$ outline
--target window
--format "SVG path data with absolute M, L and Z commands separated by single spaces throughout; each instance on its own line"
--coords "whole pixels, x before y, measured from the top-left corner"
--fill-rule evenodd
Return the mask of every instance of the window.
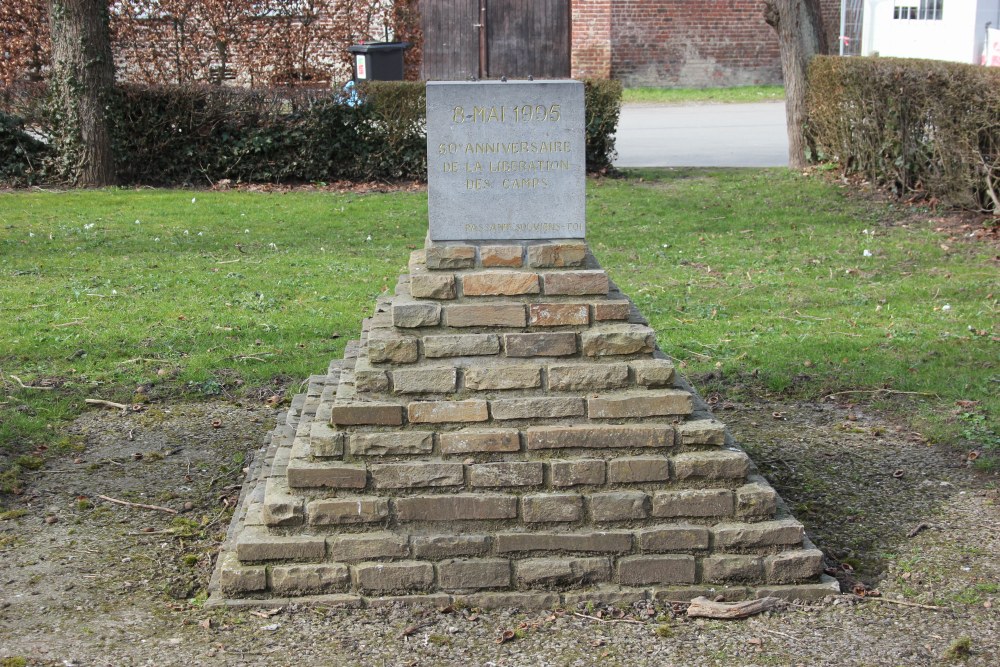
M 894 19 L 909 20 L 942 20 L 943 14 L 943 4 L 944 0 L 895 0 L 894 7 Z

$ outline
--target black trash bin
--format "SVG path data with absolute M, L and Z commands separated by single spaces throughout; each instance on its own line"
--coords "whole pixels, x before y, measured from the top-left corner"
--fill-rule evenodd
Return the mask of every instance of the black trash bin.
M 349 46 L 348 51 L 353 54 L 354 76 L 355 81 L 377 80 L 388 81 L 404 80 L 403 53 L 411 44 L 407 42 L 377 42 Z

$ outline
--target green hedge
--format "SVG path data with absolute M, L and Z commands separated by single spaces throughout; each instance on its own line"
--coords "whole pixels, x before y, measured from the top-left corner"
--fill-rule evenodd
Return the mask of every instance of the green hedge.
M 119 88 L 113 127 L 118 175 L 121 183 L 163 186 L 206 185 L 225 179 L 235 182 L 320 182 L 338 180 L 375 180 L 426 179 L 425 88 L 420 82 L 368 82 L 359 90 L 363 104 L 352 108 L 337 98 L 337 92 L 328 90 L 248 90 L 208 86 L 191 87 L 126 85 Z M 587 164 L 590 171 L 607 171 L 614 156 L 614 135 L 620 106 L 621 86 L 617 82 L 591 81 L 586 83 Z M 49 138 L 49 148 L 38 143 L 36 159 L 29 164 L 17 155 L 0 157 L 0 181 L 15 184 L 28 181 L 73 182 L 66 163 L 51 147 L 65 145 L 57 123 L 43 117 L 38 121 L 41 133 Z M 14 132 L 0 127 L 0 142 Z
M 950 206 L 983 211 L 1000 211 L 1000 70 L 948 62 L 884 58 L 844 58 L 820 56 L 811 60 L 808 78 L 808 129 L 820 159 L 837 162 L 845 173 L 858 173 L 901 196 L 917 193 Z

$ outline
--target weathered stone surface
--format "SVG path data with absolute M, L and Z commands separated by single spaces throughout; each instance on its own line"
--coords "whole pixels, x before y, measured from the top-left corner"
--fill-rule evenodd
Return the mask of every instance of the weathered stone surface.
M 610 559 L 603 557 L 577 558 L 567 558 L 537 558 L 520 560 L 515 562 L 515 578 L 518 585 L 530 588 L 540 588 L 579 585 L 609 581 L 611 576 L 611 564 Z
M 476 556 L 488 553 L 492 543 L 492 538 L 488 535 L 449 535 L 429 535 L 415 536 L 411 538 L 413 553 L 416 558 L 427 559 L 437 559 L 464 556 Z
M 418 348 L 417 339 L 413 337 L 388 334 L 381 334 L 377 336 L 368 336 L 368 360 L 372 363 L 412 363 L 418 360 Z
M 591 419 L 617 419 L 690 414 L 693 409 L 693 400 L 691 394 L 685 391 L 673 390 L 648 390 L 640 392 L 625 392 L 587 398 L 588 414 Z
M 632 535 L 626 531 L 602 531 L 598 532 L 570 533 L 526 532 L 498 533 L 495 539 L 497 553 L 537 552 L 541 551 L 564 552 L 626 553 L 632 550 Z
M 466 400 L 464 401 L 432 401 L 412 402 L 408 404 L 408 418 L 411 423 L 440 423 L 463 422 L 478 422 L 485 421 L 489 418 L 487 401 L 479 400 Z
M 452 304 L 444 308 L 444 324 L 449 327 L 459 328 L 470 327 L 523 327 L 526 323 L 525 305 L 520 304 Z
M 547 333 L 503 334 L 506 356 L 520 358 L 544 356 L 563 356 L 575 354 L 577 349 L 576 334 L 572 332 L 553 332 Z
M 517 429 L 465 429 L 454 432 L 443 432 L 438 435 L 442 454 L 458 454 L 480 452 L 507 452 L 520 451 L 520 438 Z
M 727 489 L 690 489 L 674 491 L 662 491 L 654 493 L 652 515 L 656 517 L 720 517 L 731 516 L 733 512 L 733 492 Z
M 529 294 L 538 294 L 540 290 L 540 283 L 538 274 L 524 271 L 480 271 L 462 276 L 462 284 L 464 296 L 513 296 Z
M 565 487 L 581 485 L 603 485 L 606 477 L 606 465 L 604 459 L 576 459 L 563 461 L 554 460 L 549 463 L 550 469 L 551 483 L 553 487 Z
M 369 367 L 364 369 L 358 368 L 355 369 L 355 385 L 358 392 L 368 393 L 385 392 L 389 391 L 389 381 L 387 372 L 383 369 L 374 369 Z
M 288 493 L 288 488 L 284 480 L 280 480 L 280 487 L 277 479 L 269 478 L 265 485 L 265 491 L 262 506 L 262 519 L 265 525 L 272 526 L 285 526 L 300 525 L 304 519 L 304 499 L 300 496 L 296 496 Z
M 477 559 L 445 560 L 437 564 L 438 584 L 441 589 L 448 590 L 502 588 L 510 586 L 511 580 L 511 564 L 507 559 L 489 558 Z
M 702 559 L 702 581 L 709 583 L 748 582 L 757 582 L 762 580 L 763 574 L 762 559 L 757 556 L 722 554 L 713 554 Z
M 673 426 L 656 424 L 652 425 L 605 425 L 583 426 L 540 426 L 528 428 L 526 432 L 526 442 L 528 450 L 572 448 L 644 448 L 672 446 L 674 441 Z
M 492 463 L 473 464 L 469 466 L 469 477 L 470 485 L 474 487 L 507 487 L 534 486 L 542 484 L 544 471 L 542 462 L 498 462 Z
M 704 445 L 725 445 L 725 426 L 719 421 L 712 419 L 704 419 L 684 422 L 677 425 L 678 444 L 685 445 L 697 444 Z
M 522 496 L 521 500 L 522 514 L 522 520 L 526 523 L 555 522 L 575 522 L 583 517 L 583 497 L 576 494 L 534 494 Z
M 238 560 L 244 563 L 277 560 L 297 560 L 312 561 L 323 560 L 325 553 L 325 541 L 323 537 L 306 535 L 287 536 L 275 535 L 246 529 L 240 534 L 236 544 L 236 553 Z
M 606 295 L 609 290 L 609 282 L 606 273 L 602 270 L 580 270 L 578 271 L 565 271 L 547 272 L 542 274 L 544 295 Z
M 655 332 L 647 326 L 635 324 L 622 324 L 618 325 L 609 325 L 581 333 L 581 350 L 584 355 L 593 357 L 645 353 L 651 353 L 655 347 Z
M 539 327 L 582 325 L 589 325 L 589 305 L 585 303 L 537 303 L 528 305 L 528 325 Z
M 444 300 L 456 299 L 456 282 L 454 274 L 441 274 L 429 273 L 411 275 L 410 286 L 410 293 L 412 297 Z
M 327 553 L 330 560 L 345 562 L 363 561 L 396 558 L 405 558 L 410 554 L 407 537 L 388 532 L 375 532 L 373 533 L 347 534 L 332 536 L 327 539 Z
M 789 585 L 772 585 L 760 586 L 756 588 L 755 595 L 758 599 L 765 597 L 777 597 L 781 599 L 792 601 L 814 600 L 815 601 L 822 600 L 828 596 L 840 594 L 840 586 L 838 580 L 827 575 L 820 575 L 820 583 L 809 583 Z
M 541 370 L 539 366 L 521 365 L 495 365 L 491 366 L 474 366 L 464 369 L 465 388 L 478 391 L 537 388 L 541 386 Z
M 455 391 L 457 384 L 457 370 L 453 367 L 420 367 L 422 368 L 399 369 L 391 371 L 394 393 L 449 393 Z
M 709 531 L 706 527 L 680 524 L 676 525 L 657 526 L 640 530 L 637 535 L 642 552 L 653 553 L 676 551 L 704 550 L 709 548 Z
M 378 465 L 372 465 L 370 469 L 374 486 L 379 489 L 418 488 L 427 487 L 460 486 L 464 484 L 464 467 L 462 463 L 424 462 L 394 463 Z
M 718 524 L 712 528 L 714 543 L 717 548 L 748 549 L 773 546 L 797 545 L 801 544 L 804 536 L 804 529 L 801 523 L 793 519 L 758 522 L 755 523 Z
M 229 552 L 224 555 L 219 571 L 220 575 L 220 585 L 223 592 L 229 594 L 251 593 L 265 590 L 267 586 L 267 575 L 265 566 L 257 566 L 241 565 L 234 552 Z
M 490 401 L 490 408 L 493 418 L 498 420 L 517 419 L 533 419 L 581 416 L 585 413 L 584 403 L 582 399 L 574 397 L 559 397 L 555 398 L 533 398 L 501 399 Z
M 310 424 L 309 437 L 309 446 L 310 454 L 316 458 L 330 458 L 341 457 L 344 452 L 345 432 L 333 428 L 328 424 L 320 421 L 315 421 Z
M 664 359 L 649 359 L 645 360 L 636 360 L 629 362 L 637 385 L 646 387 L 655 388 L 669 387 L 673 386 L 675 379 L 675 368 L 673 363 Z
M 443 521 L 511 519 L 517 516 L 517 496 L 478 494 L 450 494 L 448 495 L 414 496 L 399 498 L 394 501 L 397 518 L 402 521 Z
M 624 557 L 618 560 L 618 584 L 627 585 L 672 584 L 685 584 L 694 583 L 696 576 L 696 562 L 694 556 L 680 555 L 665 555 L 663 556 L 632 556 Z
M 648 514 L 648 496 L 640 491 L 616 491 L 588 494 L 587 499 L 592 520 L 598 522 L 620 521 L 646 518 Z
M 428 269 L 436 270 L 472 268 L 475 264 L 476 251 L 475 246 L 463 244 L 459 245 L 448 245 L 437 243 L 431 243 L 425 249 L 425 262 Z
M 741 451 L 720 450 L 722 451 L 709 451 L 687 452 L 675 455 L 672 460 L 676 479 L 683 480 L 694 478 L 709 479 L 744 479 L 749 471 L 749 458 Z
M 430 590 L 434 580 L 434 569 L 432 563 L 416 561 L 398 561 L 385 563 L 380 562 L 368 563 L 361 563 L 351 567 L 351 574 L 354 585 L 360 592 L 377 593 L 383 593 Z
M 481 265 L 485 268 L 520 268 L 523 264 L 523 249 L 521 245 L 517 244 L 509 244 L 507 245 L 485 245 L 480 247 L 480 251 Z
M 436 326 L 440 323 L 442 308 L 438 303 L 429 303 L 417 302 L 411 303 L 394 304 L 392 308 L 392 318 L 394 327 L 407 328 L 412 328 L 432 326 Z
M 340 498 L 315 500 L 308 503 L 306 513 L 310 525 L 342 525 L 378 522 L 385 520 L 389 515 L 388 499 L 375 497 L 344 497 Z
M 407 593 L 396 595 L 387 595 L 381 594 L 377 597 L 370 597 L 363 601 L 368 608 L 376 609 L 402 606 L 414 608 L 435 608 L 440 609 L 446 607 L 452 600 L 451 596 L 445 593 L 436 593 L 422 594 Z
M 403 424 L 403 406 L 392 403 L 360 402 L 337 403 L 331 408 L 331 421 L 337 425 L 377 425 L 395 426 Z
M 367 478 L 367 472 L 364 466 L 326 463 L 322 464 L 292 461 L 287 470 L 288 485 L 292 488 L 314 488 L 318 487 L 356 489 L 361 489 L 366 486 Z
M 669 459 L 665 457 L 627 457 L 610 460 L 608 464 L 608 482 L 613 484 L 618 483 L 636 483 L 658 481 L 665 481 L 669 479 Z
M 553 242 L 553 243 L 529 245 L 527 249 L 527 266 L 534 268 L 569 268 L 583 266 L 587 252 L 587 246 L 585 242 Z
M 824 558 L 823 552 L 817 549 L 804 549 L 783 552 L 764 558 L 764 566 L 766 582 L 770 584 L 786 584 L 805 581 L 816 577 L 823 572 Z
M 773 488 L 765 482 L 753 482 L 736 488 L 736 514 L 742 518 L 757 518 L 773 516 L 776 510 L 777 500 L 777 494 Z
M 594 303 L 594 320 L 599 322 L 602 321 L 613 321 L 628 320 L 631 310 L 631 303 L 627 300 L 599 301 Z
M 500 344 L 499 337 L 495 334 L 466 334 L 462 335 L 444 335 L 424 336 L 423 341 L 424 355 L 429 358 L 469 356 L 496 355 L 500 350 Z
M 369 433 L 362 433 L 356 432 L 351 434 L 349 448 L 352 455 L 359 456 L 370 456 L 428 454 L 432 452 L 433 446 L 433 433 L 428 431 L 402 431 L 397 430 Z
M 462 600 L 469 608 L 490 609 L 509 609 L 534 610 L 551 609 L 557 606 L 560 601 L 559 593 L 523 592 L 498 592 L 477 593 L 464 596 L 456 596 L 456 600 Z
M 348 568 L 344 565 L 336 563 L 325 564 L 277 565 L 272 567 L 270 571 L 270 588 L 275 593 L 280 594 L 303 595 L 325 593 L 333 591 L 342 591 L 346 589 L 349 581 L 349 575 Z
M 613 389 L 626 386 L 628 382 L 628 367 L 625 363 L 593 364 L 564 364 L 548 366 L 548 386 L 550 390 L 559 391 L 590 391 L 604 389 Z

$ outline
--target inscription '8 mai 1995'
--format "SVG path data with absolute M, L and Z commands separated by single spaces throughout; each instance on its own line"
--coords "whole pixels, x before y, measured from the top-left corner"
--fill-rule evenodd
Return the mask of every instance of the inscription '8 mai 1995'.
M 494 240 L 580 238 L 585 236 L 585 152 L 583 83 L 569 80 L 541 81 L 428 82 L 427 88 L 428 196 L 430 235 L 433 240 Z

